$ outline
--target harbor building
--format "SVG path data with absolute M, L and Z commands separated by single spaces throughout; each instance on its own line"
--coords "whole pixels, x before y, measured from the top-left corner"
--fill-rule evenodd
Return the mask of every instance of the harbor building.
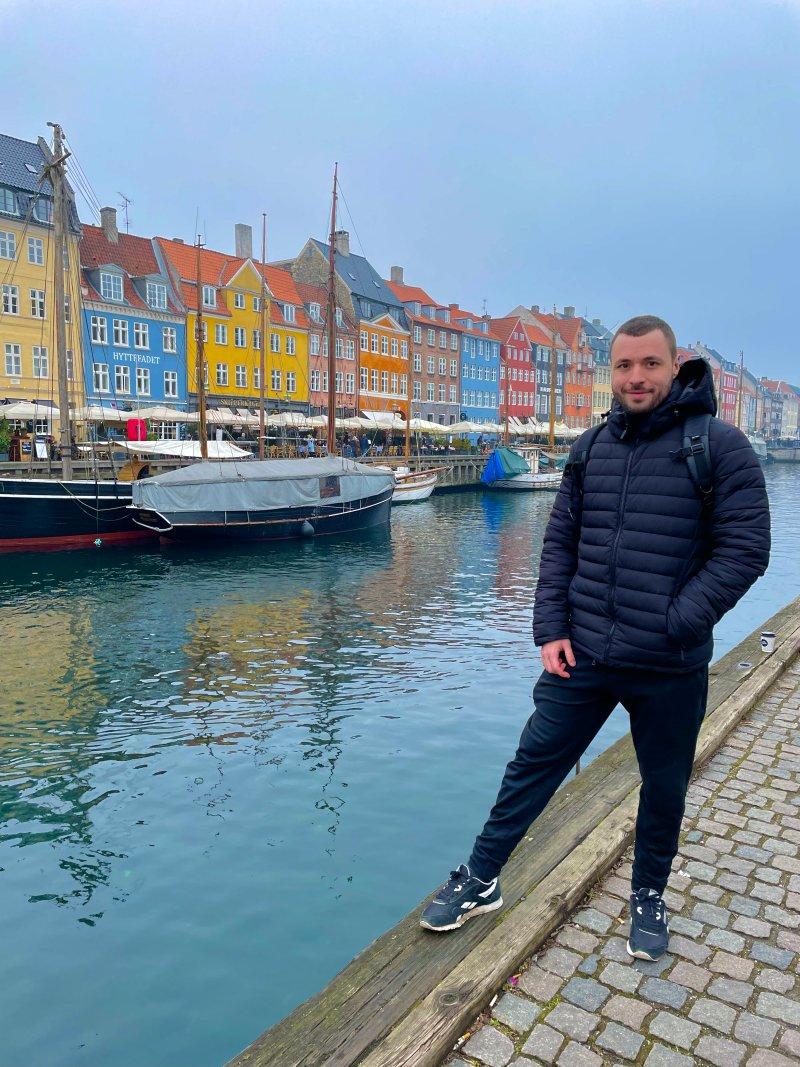
M 519 316 L 512 315 L 504 318 L 492 318 L 491 323 L 492 332 L 500 339 L 500 365 L 499 420 L 502 424 L 507 418 L 535 419 L 536 401 L 536 370 L 533 354 L 533 346 L 525 329 L 525 325 Z
M 500 339 L 491 331 L 490 320 L 487 315 L 479 316 L 460 308 L 452 302 L 449 306 L 451 319 L 462 328 L 461 351 L 461 418 L 480 424 L 498 423 L 499 418 L 500 364 Z
M 327 414 L 329 377 L 328 366 L 327 293 L 324 288 L 297 281 L 296 287 L 305 308 L 309 325 L 309 397 L 312 414 Z M 356 325 L 338 304 L 335 309 L 336 321 L 336 347 L 335 368 L 336 412 L 339 417 L 350 417 L 358 414 L 359 401 L 358 386 L 358 333 Z

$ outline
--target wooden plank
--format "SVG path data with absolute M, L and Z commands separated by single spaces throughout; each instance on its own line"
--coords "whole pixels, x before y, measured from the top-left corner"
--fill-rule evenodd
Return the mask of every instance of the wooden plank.
M 428 997 L 498 930 L 516 944 L 507 924 L 534 887 L 542 888 L 560 868 L 558 900 L 547 909 L 537 903 L 541 916 L 561 918 L 580 889 L 570 887 L 565 864 L 585 846 L 593 856 L 596 843 L 607 866 L 614 859 L 619 830 L 612 824 L 638 789 L 639 775 L 629 734 L 607 749 L 581 775 L 565 784 L 538 818 L 503 870 L 504 910 L 464 927 L 456 937 L 438 937 L 422 931 L 417 922 L 427 899 L 397 925 L 361 952 L 327 987 L 292 1012 L 231 1061 L 230 1067 L 312 1067 L 322 1064 L 354 1064 L 405 1018 L 411 1019 Z M 751 703 L 764 688 L 764 676 L 775 677 L 770 665 L 782 662 L 788 642 L 785 635 L 773 656 L 765 660 L 758 643 L 760 628 L 719 661 L 713 668 L 705 731 L 715 711 L 740 690 L 742 699 Z M 800 598 L 763 625 L 781 635 L 800 628 Z M 479 984 L 455 993 L 449 984 L 442 994 L 479 1011 L 485 989 Z M 449 1037 L 455 1023 L 449 1014 L 436 1022 Z M 760 665 L 747 672 L 736 671 L 736 664 L 743 658 Z M 506 976 L 514 966 L 506 960 L 501 966 Z M 736 719 L 723 718 L 728 728 Z M 599 858 L 591 877 L 597 878 Z M 533 951 L 528 937 L 525 952 Z M 606 824 L 607 839 L 599 832 Z

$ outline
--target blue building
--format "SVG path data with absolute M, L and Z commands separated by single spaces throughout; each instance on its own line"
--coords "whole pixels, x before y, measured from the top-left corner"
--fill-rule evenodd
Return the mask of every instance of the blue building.
M 118 233 L 114 208 L 102 208 L 102 226 L 84 226 L 81 247 L 83 346 L 86 404 L 136 411 L 155 406 L 181 411 L 187 410 L 187 383 L 185 311 L 177 302 L 170 280 L 149 239 Z M 164 419 L 158 435 L 172 437 L 178 434 L 177 425 Z
M 461 418 L 480 424 L 499 422 L 500 357 L 500 339 L 491 331 L 488 317 L 477 316 L 450 304 L 452 321 L 461 328 Z

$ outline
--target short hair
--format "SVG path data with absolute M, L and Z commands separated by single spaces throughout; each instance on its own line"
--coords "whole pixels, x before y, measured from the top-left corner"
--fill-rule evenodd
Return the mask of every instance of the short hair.
M 656 330 L 661 332 L 668 344 L 673 361 L 677 359 L 677 344 L 675 334 L 667 322 L 659 317 L 652 315 L 640 315 L 629 319 L 618 327 L 611 342 L 611 350 L 619 335 L 639 337 Z

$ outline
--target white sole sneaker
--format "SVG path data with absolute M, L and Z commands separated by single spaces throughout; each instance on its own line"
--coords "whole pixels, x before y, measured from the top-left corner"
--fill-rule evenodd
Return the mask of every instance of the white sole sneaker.
M 500 908 L 503 904 L 503 900 L 501 896 L 499 899 L 490 904 L 477 906 L 467 911 L 460 915 L 456 922 L 445 926 L 434 926 L 421 919 L 420 926 L 433 932 L 448 932 L 459 928 L 471 918 L 479 914 L 491 912 Z

